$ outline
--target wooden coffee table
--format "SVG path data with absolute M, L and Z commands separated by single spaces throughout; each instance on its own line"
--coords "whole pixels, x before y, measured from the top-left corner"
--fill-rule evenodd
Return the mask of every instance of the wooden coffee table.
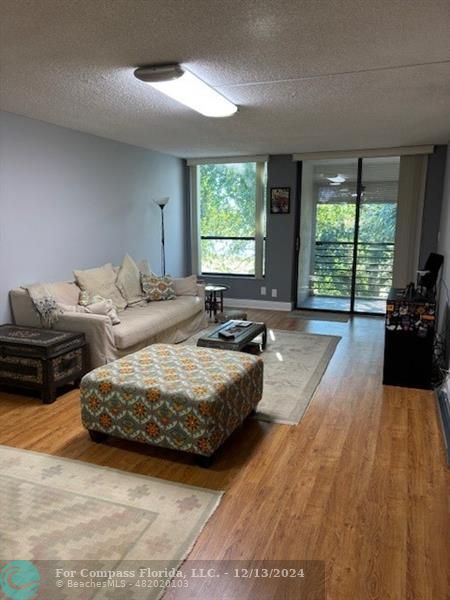
M 215 328 L 214 330 L 197 341 L 197 346 L 212 348 L 217 348 L 226 350 L 241 351 L 251 344 L 258 335 L 262 335 L 262 349 L 265 349 L 267 341 L 267 331 L 265 323 L 245 321 L 230 320 Z M 220 332 L 233 332 L 234 338 L 224 338 L 219 335 Z

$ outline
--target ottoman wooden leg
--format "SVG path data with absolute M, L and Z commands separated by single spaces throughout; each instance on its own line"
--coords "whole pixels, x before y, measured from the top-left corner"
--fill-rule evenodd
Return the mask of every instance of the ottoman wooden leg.
M 108 438 L 108 434 L 101 432 L 93 430 L 88 430 L 91 440 L 97 443 L 100 443 L 104 441 Z
M 201 467 L 204 468 L 209 468 L 212 464 L 214 459 L 214 455 L 208 456 L 199 455 L 195 455 L 196 459 L 196 464 Z

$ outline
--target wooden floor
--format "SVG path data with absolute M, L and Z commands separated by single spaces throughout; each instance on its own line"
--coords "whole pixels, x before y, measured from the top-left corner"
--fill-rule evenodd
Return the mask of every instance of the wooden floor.
M 308 296 L 304 301 L 300 303 L 299 309 L 308 309 L 350 312 L 351 302 L 350 297 L 334 297 L 317 295 L 315 296 Z M 355 298 L 355 311 L 358 313 L 364 313 L 384 315 L 386 311 L 386 300 L 369 299 Z
M 450 473 L 446 466 L 434 397 L 431 392 L 381 386 L 383 320 L 371 317 L 355 317 L 347 323 L 300 320 L 279 312 L 251 310 L 250 317 L 266 321 L 269 327 L 341 335 L 342 339 L 303 419 L 297 427 L 248 421 L 222 448 L 213 467 L 207 470 L 197 467 L 191 459 L 176 453 L 121 441 L 110 441 L 102 445 L 91 442 L 81 426 L 77 391 L 68 392 L 53 405 L 43 406 L 35 399 L 0 393 L 0 443 L 76 459 L 199 486 L 225 490 L 223 501 L 202 533 L 189 559 L 233 559 L 324 560 L 326 567 L 326 600 L 448 600 L 450 551 L 449 493 Z M 204 600 L 224 599 L 218 579 L 214 598 L 209 593 Z

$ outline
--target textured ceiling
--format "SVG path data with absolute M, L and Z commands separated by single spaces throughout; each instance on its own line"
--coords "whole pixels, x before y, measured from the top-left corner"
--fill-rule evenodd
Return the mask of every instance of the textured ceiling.
M 0 107 L 5 110 L 98 135 L 184 157 L 301 152 L 399 146 L 450 141 L 450 0 L 0 0 Z M 133 68 L 139 65 L 180 61 L 241 107 L 238 114 L 228 119 L 209 119 L 190 111 L 133 78 Z

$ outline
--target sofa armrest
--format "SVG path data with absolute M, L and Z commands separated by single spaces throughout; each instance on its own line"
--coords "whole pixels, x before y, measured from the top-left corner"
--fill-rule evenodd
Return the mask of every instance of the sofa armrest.
M 197 296 L 202 299 L 204 305 L 205 299 L 205 283 L 197 283 Z
M 105 364 L 114 360 L 118 357 L 114 339 L 113 328 L 109 317 L 105 315 L 92 314 L 88 313 L 65 313 L 59 317 L 57 322 L 54 325 L 54 329 L 62 331 L 79 332 L 85 334 L 88 346 L 89 368 L 92 369 Z
M 10 290 L 9 295 L 11 310 L 13 321 L 16 325 L 41 328 L 42 326 L 39 316 L 32 303 L 29 293 L 23 288 L 17 288 Z

